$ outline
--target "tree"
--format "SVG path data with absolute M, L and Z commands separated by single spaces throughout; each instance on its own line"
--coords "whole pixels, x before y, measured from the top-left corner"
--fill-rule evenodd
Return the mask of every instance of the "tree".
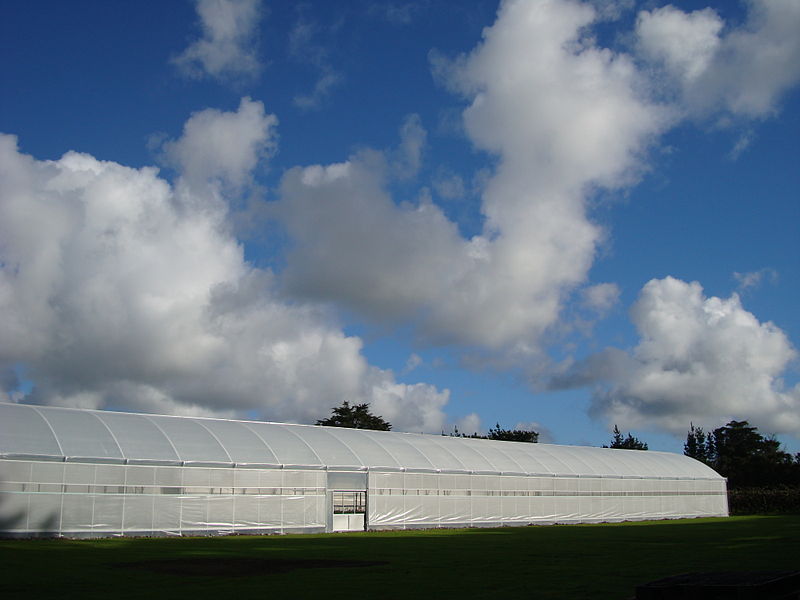
M 617 425 L 615 424 L 611 444 L 608 446 L 604 445 L 603 448 L 629 449 L 638 450 L 648 450 L 648 444 L 636 438 L 629 431 L 627 437 L 623 437 Z
M 480 439 L 488 439 L 487 435 L 481 435 L 475 432 L 469 435 L 460 431 L 457 426 L 454 426 L 454 429 L 452 433 L 447 434 L 442 430 L 442 436 L 457 437 L 461 438 Z
M 497 422 L 495 427 L 489 429 L 487 439 L 503 441 L 511 441 L 533 443 L 537 443 L 539 436 L 538 432 L 530 430 L 512 430 L 502 429 Z
M 532 443 L 538 443 L 539 433 L 535 431 L 523 430 L 510 430 L 502 429 L 498 422 L 494 428 L 490 428 L 487 435 L 481 435 L 476 432 L 468 435 L 459 431 L 457 427 L 454 428 L 454 432 L 450 434 L 450 437 L 458 437 L 476 439 L 487 439 L 499 441 L 510 441 Z M 446 435 L 443 430 L 442 435 Z
M 690 422 L 690 428 L 687 434 L 687 439 L 684 445 L 684 453 L 685 455 L 710 465 L 712 458 L 713 440 L 710 433 L 706 434 L 701 427 L 696 427 Z
M 728 479 L 728 488 L 759 487 L 793 484 L 800 482 L 800 462 L 796 458 L 780 449 L 780 443 L 772 436 L 765 437 L 758 432 L 757 427 L 750 426 L 748 421 L 732 421 L 706 435 L 704 441 L 702 430 L 691 425 L 684 448 L 684 453 L 704 462 Z
M 381 430 L 386 431 L 391 430 L 392 425 L 380 416 L 373 415 L 369 411 L 369 403 L 359 404 L 351 406 L 348 401 L 344 401 L 341 406 L 333 408 L 331 417 L 317 421 L 316 425 L 362 429 Z

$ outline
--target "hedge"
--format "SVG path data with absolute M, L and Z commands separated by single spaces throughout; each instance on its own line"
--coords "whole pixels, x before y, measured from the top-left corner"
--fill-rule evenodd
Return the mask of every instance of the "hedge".
M 761 488 L 751 488 L 729 489 L 728 493 L 729 511 L 731 515 L 760 514 L 800 514 L 800 487 L 783 486 L 785 487 Z

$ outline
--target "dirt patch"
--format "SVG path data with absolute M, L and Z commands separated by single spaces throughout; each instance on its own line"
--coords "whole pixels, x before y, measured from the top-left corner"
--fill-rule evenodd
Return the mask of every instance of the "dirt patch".
M 325 559 L 283 559 L 232 557 L 215 557 L 211 558 L 189 558 L 118 563 L 114 567 L 148 571 L 154 573 L 184 576 L 239 577 L 258 576 L 282 573 L 304 569 L 322 569 L 359 568 L 386 565 L 388 561 L 329 560 Z

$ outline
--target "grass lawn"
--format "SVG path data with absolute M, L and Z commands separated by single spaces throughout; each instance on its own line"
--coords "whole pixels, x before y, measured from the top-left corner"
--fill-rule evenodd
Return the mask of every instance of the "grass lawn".
M 726 518 L 611 524 L 312 535 L 247 537 L 68 540 L 0 540 L 0 597 L 5 598 L 192 598 L 274 597 L 279 598 L 491 598 L 604 599 L 623 600 L 632 596 L 635 585 L 679 573 L 695 571 L 800 570 L 800 516 L 751 516 Z

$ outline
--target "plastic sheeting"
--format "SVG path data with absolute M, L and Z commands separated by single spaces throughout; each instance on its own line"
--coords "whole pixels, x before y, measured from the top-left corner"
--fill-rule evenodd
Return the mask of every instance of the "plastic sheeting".
M 727 515 L 726 481 L 704 464 L 676 454 L 488 441 L 438 436 L 242 421 L 132 414 L 0 403 L 0 533 L 15 535 L 51 535 L 80 536 L 312 531 L 331 530 L 331 489 L 354 489 L 354 481 L 363 481 L 368 493 L 366 521 L 368 528 L 393 528 L 606 521 L 632 519 Z
M 688 480 L 674 479 L 563 477 L 386 473 L 370 472 L 369 525 L 374 528 L 513 525 L 590 522 L 717 516 L 728 515 L 725 479 Z
M 37 534 L 82 537 L 117 535 L 174 535 L 218 533 L 279 533 L 291 531 L 324 531 L 326 524 L 326 472 L 273 469 L 248 469 L 138 465 L 119 465 L 32 461 L 28 460 L 0 460 L 0 525 L 6 534 L 26 535 Z
M 659 452 L 626 451 L 585 447 L 514 443 L 430 435 L 202 418 L 133 414 L 0 403 L 0 457 L 25 456 L 50 457 L 75 461 L 85 459 L 119 462 L 149 462 L 167 464 L 213 463 L 231 465 L 292 465 L 317 468 L 352 469 L 393 469 L 553 475 L 720 478 L 715 472 L 705 465 L 681 455 Z

